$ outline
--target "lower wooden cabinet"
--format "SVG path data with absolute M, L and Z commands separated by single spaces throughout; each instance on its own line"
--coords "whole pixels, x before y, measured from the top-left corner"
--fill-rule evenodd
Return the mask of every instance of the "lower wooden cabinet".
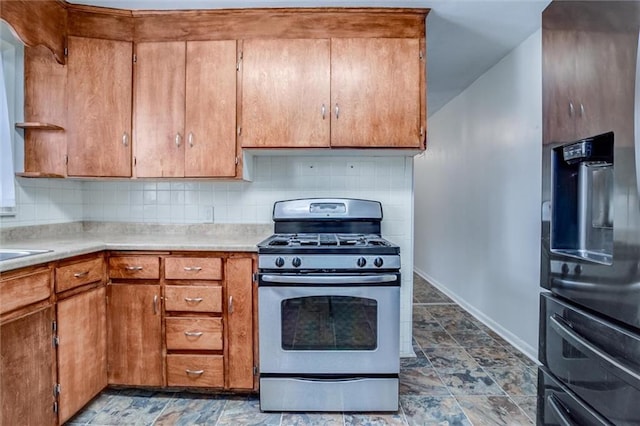
M 55 376 L 55 354 L 52 342 L 53 332 L 54 308 L 51 306 L 6 323 L 0 326 L 0 425 L 48 426 L 56 424 L 57 416 L 54 410 L 55 398 L 54 394 Z
M 107 288 L 108 306 L 108 384 L 140 386 L 160 386 L 164 385 L 163 374 L 164 369 L 161 312 L 161 293 L 160 285 L 131 283 L 110 283 Z
M 253 283 L 252 279 L 253 263 L 251 258 L 229 258 L 226 263 L 225 274 L 227 298 L 227 319 L 226 323 L 228 348 L 227 355 L 227 387 L 233 389 L 254 389 L 254 368 L 256 364 L 254 360 L 253 293 Z
M 59 424 L 63 423 L 69 419 L 96 395 L 107 386 L 107 353 L 106 294 L 106 288 L 102 286 L 68 298 L 58 302 L 57 306 L 58 362 L 58 381 L 60 385 L 59 404 Z

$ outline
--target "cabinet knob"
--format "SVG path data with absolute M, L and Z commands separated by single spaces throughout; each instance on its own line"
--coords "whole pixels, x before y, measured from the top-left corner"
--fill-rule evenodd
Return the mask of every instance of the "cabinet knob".
M 322 119 L 325 120 L 326 110 L 325 104 L 323 102 L 321 109 Z
M 179 132 L 177 132 L 175 138 L 175 143 L 177 147 L 180 147 L 181 143 L 181 136 Z
M 233 296 L 229 296 L 228 307 L 228 313 L 231 314 L 232 314 L 234 309 L 233 304 Z
M 128 146 L 129 142 L 129 136 L 127 132 L 124 132 L 122 136 L 122 143 L 125 147 Z
M 573 117 L 575 112 L 575 110 L 574 106 L 572 102 L 569 102 L 569 113 L 570 117 Z
M 336 119 L 340 118 L 339 117 L 339 106 L 337 102 L 335 106 L 335 111 Z
M 584 117 L 585 111 L 584 105 L 581 102 L 580 107 L 580 117 Z
M 194 144 L 193 139 L 194 141 L 194 137 L 193 132 L 189 132 L 188 138 L 188 142 L 190 147 L 193 148 Z

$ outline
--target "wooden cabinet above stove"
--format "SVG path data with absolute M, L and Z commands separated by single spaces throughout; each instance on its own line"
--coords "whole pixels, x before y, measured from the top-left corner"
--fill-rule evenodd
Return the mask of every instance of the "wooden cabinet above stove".
M 236 69 L 236 76 L 225 76 L 224 86 L 232 90 L 222 99 L 225 114 L 202 114 L 202 110 L 211 110 L 211 95 L 202 89 L 211 87 L 211 81 L 190 81 L 189 72 L 194 68 L 186 54 L 186 79 L 173 76 L 168 79 L 177 89 L 171 92 L 171 102 L 145 102 L 157 96 L 145 88 L 156 89 L 155 74 L 142 72 L 133 65 L 131 75 L 117 76 L 122 80 L 133 81 L 133 111 L 128 118 L 113 115 L 113 126 L 107 129 L 117 136 L 95 135 L 127 155 L 114 163 L 122 165 L 122 170 L 109 166 L 96 171 L 80 167 L 89 159 L 102 155 L 95 151 L 97 144 L 74 144 L 75 139 L 98 130 L 80 127 L 87 121 L 76 119 L 79 112 L 87 109 L 85 96 L 62 96 L 94 78 L 104 83 L 104 69 L 94 62 L 76 63 L 64 66 L 63 79 L 38 75 L 46 80 L 33 81 L 27 73 L 25 104 L 44 103 L 34 109 L 64 111 L 56 124 L 71 125 L 70 131 L 52 135 L 36 130 L 26 131 L 26 171 L 33 175 L 40 173 L 105 177 L 128 176 L 139 165 L 138 177 L 242 177 L 242 148 L 375 148 L 426 149 L 426 110 L 425 19 L 429 9 L 365 8 L 240 9 L 228 10 L 146 11 L 102 8 L 62 3 L 66 23 L 56 27 L 56 34 L 64 39 L 66 47 L 74 40 L 98 40 L 133 44 L 133 51 L 152 44 L 181 42 L 188 52 L 190 43 L 227 41 L 239 46 L 229 60 Z M 2 17 L 21 29 L 24 41 L 35 30 L 23 25 L 24 15 L 37 6 L 25 1 L 2 1 Z M 128 99 L 91 100 L 104 119 L 104 113 L 120 114 L 124 109 L 112 105 L 131 105 L 128 92 L 111 94 Z M 159 140 L 166 140 L 172 163 L 159 168 L 160 159 L 155 153 Z M 158 110 L 163 117 L 179 118 L 176 122 L 154 120 L 151 127 L 148 118 L 158 116 Z M 156 123 L 169 128 L 161 135 L 148 132 Z M 45 0 L 37 3 L 43 9 L 59 2 Z M 42 95 L 49 91 L 62 94 L 50 99 Z M 256 55 L 263 44 L 271 49 Z M 206 165 L 198 163 L 202 157 L 211 159 Z M 205 74 L 196 78 L 212 80 Z M 130 134 L 127 124 L 134 123 Z

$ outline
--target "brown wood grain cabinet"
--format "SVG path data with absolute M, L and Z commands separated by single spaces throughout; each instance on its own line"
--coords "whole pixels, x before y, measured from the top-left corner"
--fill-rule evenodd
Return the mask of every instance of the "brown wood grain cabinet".
M 68 176 L 115 177 L 131 177 L 131 123 L 132 75 L 132 43 L 128 42 L 77 37 L 70 36 L 68 40 L 67 151 L 68 160 L 67 171 Z
M 24 58 L 25 84 L 24 89 L 24 118 L 27 123 L 46 123 L 58 126 L 63 130 L 51 130 L 38 126 L 25 128 L 25 150 L 24 171 L 27 176 L 53 176 L 62 177 L 66 175 L 67 136 L 65 130 L 67 116 L 66 112 L 67 98 L 67 67 L 57 63 L 51 51 L 43 46 L 25 47 Z
M 612 30 L 589 31 L 569 29 L 545 29 L 542 36 L 543 54 L 543 143 L 568 142 L 614 130 L 616 143 L 631 146 L 633 139 L 633 119 L 630 115 L 633 110 L 633 93 L 635 50 L 637 42 L 637 33 Z
M 62 424 L 68 420 L 95 396 L 107 386 L 107 331 L 106 308 L 106 287 L 101 286 L 65 299 L 57 303 L 58 367 L 58 381 L 60 385 L 58 423 Z
M 177 41 L 173 42 L 145 42 L 136 44 L 134 112 L 135 168 L 137 177 L 235 177 L 236 170 L 236 41 Z
M 114 384 L 140 386 L 164 386 L 164 366 L 161 312 L 161 293 L 159 284 L 145 284 L 128 282 L 116 283 L 111 282 L 107 287 L 108 343 L 108 384 Z
M 54 386 L 56 382 L 55 355 L 53 344 L 53 324 L 55 312 L 53 306 L 50 306 L 0 325 L 0 425 L 16 425 L 45 426 L 57 424 L 57 416 L 54 410 L 55 399 Z
M 156 255 L 135 255 L 110 255 L 108 275 L 110 280 L 107 286 L 107 310 L 108 326 L 107 331 L 108 383 L 139 386 L 164 386 L 164 362 L 162 324 L 162 299 L 160 277 L 160 257 Z
M 254 288 L 252 279 L 253 267 L 252 258 L 247 257 L 227 259 L 225 270 L 227 305 L 226 313 L 227 341 L 228 346 L 227 357 L 227 387 L 233 389 L 254 389 L 254 368 L 257 364 L 254 355 L 256 342 L 254 342 Z
M 416 148 L 421 146 L 425 129 L 421 121 L 421 97 L 426 95 L 420 91 L 421 67 L 425 66 L 421 58 L 419 39 L 399 39 L 360 38 L 356 39 L 332 39 L 331 46 L 331 147 L 370 148 L 375 147 Z
M 244 40 L 242 50 L 241 126 L 240 137 L 243 147 L 261 148 L 316 147 L 383 148 L 420 148 L 424 139 L 422 78 L 424 65 L 420 39 L 415 38 L 335 38 L 331 39 L 304 39 Z
M 331 45 L 329 39 L 251 39 L 243 41 L 242 54 L 242 87 L 241 102 L 242 120 L 240 134 L 243 147 L 254 147 L 258 148 L 271 147 L 330 147 L 330 67 Z

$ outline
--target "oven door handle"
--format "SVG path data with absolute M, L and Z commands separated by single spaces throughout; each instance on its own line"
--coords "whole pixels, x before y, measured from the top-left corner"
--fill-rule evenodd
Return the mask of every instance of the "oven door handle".
M 567 325 L 565 325 L 565 320 L 560 318 L 555 313 L 549 317 L 551 323 L 551 327 L 564 339 L 581 351 L 590 358 L 598 362 L 609 371 L 636 388 L 640 388 L 640 375 L 631 368 L 619 361 L 614 357 L 596 346 Z
M 298 276 L 266 274 L 261 276 L 262 282 L 281 284 L 316 284 L 320 285 L 335 284 L 343 285 L 354 284 L 373 284 L 392 283 L 398 281 L 397 275 L 388 274 L 355 276 L 308 276 L 302 275 Z

